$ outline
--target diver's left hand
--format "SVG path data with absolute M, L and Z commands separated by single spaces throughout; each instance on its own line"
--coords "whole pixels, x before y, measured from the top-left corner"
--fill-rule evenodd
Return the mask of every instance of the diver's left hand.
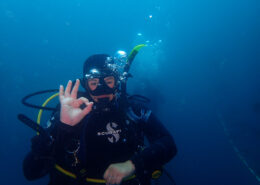
M 132 175 L 135 170 L 135 167 L 132 161 L 128 160 L 128 161 L 122 163 L 118 163 L 112 164 L 108 167 L 104 174 L 104 178 L 106 182 L 106 185 L 116 184 L 119 185 L 122 181 L 125 178 L 131 175 Z

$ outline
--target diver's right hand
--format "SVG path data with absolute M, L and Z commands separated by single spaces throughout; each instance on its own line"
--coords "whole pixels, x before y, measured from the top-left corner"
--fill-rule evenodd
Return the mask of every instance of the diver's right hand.
M 64 88 L 61 84 L 60 86 L 59 93 L 59 98 L 61 106 L 60 117 L 60 121 L 68 125 L 73 126 L 77 124 L 92 110 L 93 102 L 89 102 L 89 100 L 83 97 L 77 99 L 77 94 L 80 83 L 80 82 L 77 78 L 76 83 L 71 92 L 72 85 L 72 81 L 70 80 L 67 85 L 64 94 Z M 87 105 L 86 106 L 83 110 L 79 107 L 83 104 Z

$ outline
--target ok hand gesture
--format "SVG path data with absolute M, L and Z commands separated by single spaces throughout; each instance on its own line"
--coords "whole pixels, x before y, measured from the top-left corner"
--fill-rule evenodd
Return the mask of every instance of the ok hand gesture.
M 92 110 L 93 102 L 89 102 L 88 98 L 83 97 L 77 98 L 78 89 L 80 84 L 80 82 L 77 78 L 76 83 L 71 92 L 72 85 L 72 81 L 70 80 L 67 85 L 64 94 L 64 88 L 61 84 L 60 86 L 59 93 L 59 98 L 61 106 L 60 117 L 60 121 L 66 124 L 71 126 L 75 126 L 77 124 Z M 87 105 L 86 106 L 83 110 L 79 107 L 83 104 Z

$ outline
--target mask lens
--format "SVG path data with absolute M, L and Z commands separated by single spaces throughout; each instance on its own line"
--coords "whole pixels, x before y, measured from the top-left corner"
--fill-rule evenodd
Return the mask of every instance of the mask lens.
M 88 79 L 88 86 L 92 92 L 93 91 L 97 88 L 97 87 L 99 84 L 99 78 L 90 78 L 92 79 Z
M 115 78 L 112 76 L 107 76 L 109 77 L 105 77 L 104 80 L 104 81 L 108 87 L 112 89 L 113 87 L 114 89 L 115 83 Z

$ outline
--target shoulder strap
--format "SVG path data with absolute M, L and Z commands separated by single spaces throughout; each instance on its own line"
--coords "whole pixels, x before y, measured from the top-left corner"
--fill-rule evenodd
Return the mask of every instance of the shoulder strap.
M 136 114 L 131 105 L 129 108 L 128 106 L 127 112 L 128 113 L 126 113 L 129 118 L 130 119 L 134 122 L 137 123 L 141 121 L 146 123 L 148 120 L 152 111 L 148 109 L 142 108 L 138 111 L 138 113 L 139 115 Z

